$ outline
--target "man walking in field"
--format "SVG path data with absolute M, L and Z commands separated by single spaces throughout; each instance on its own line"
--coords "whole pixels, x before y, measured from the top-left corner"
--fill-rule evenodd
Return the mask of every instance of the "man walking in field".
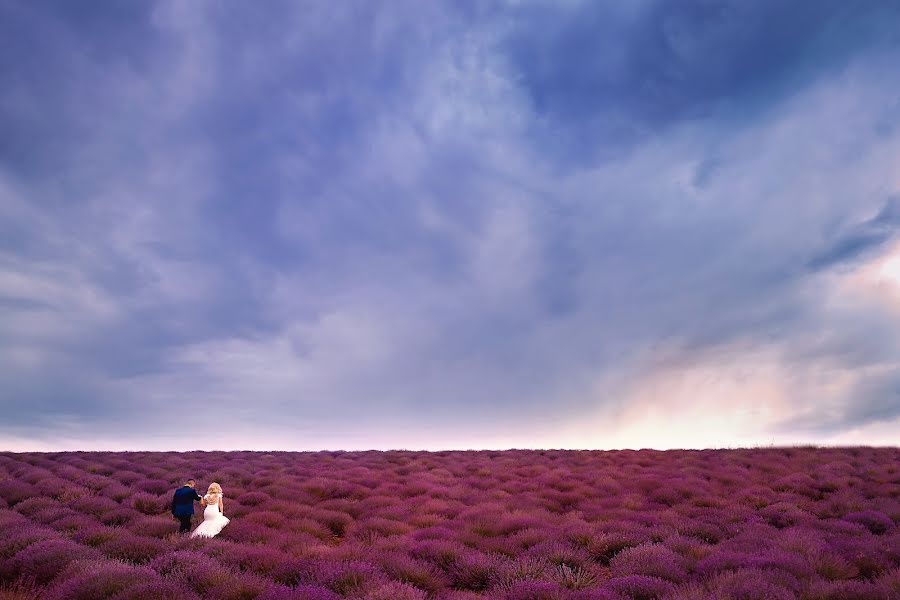
M 185 533 L 191 530 L 191 522 L 194 512 L 194 502 L 202 500 L 195 490 L 195 479 L 188 479 L 184 486 L 176 490 L 173 496 L 171 507 L 172 513 L 175 518 L 179 520 L 180 524 L 179 533 Z

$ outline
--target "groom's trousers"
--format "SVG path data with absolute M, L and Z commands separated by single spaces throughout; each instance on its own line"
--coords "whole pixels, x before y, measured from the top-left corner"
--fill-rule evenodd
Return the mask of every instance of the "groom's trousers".
M 179 533 L 185 533 L 191 530 L 191 525 L 192 515 L 188 515 L 184 516 L 178 516 L 179 522 L 180 522 L 180 526 Z

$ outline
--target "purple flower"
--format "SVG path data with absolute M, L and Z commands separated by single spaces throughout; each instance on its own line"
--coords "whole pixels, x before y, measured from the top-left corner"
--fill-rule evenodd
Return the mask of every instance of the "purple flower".
M 145 563 L 162 554 L 168 549 L 169 545 L 161 540 L 150 537 L 140 537 L 136 535 L 123 533 L 99 545 L 98 549 L 110 557 L 129 561 L 135 563 Z
M 394 581 L 383 584 L 368 592 L 364 596 L 365 600 L 426 600 L 427 596 L 426 592 L 408 584 Z
M 879 535 L 890 531 L 894 526 L 894 522 L 888 515 L 876 510 L 865 510 L 849 513 L 843 516 L 843 520 L 853 523 L 857 523 L 863 525 L 873 533 Z
M 358 595 L 363 592 L 372 588 L 377 584 L 385 583 L 385 577 L 382 571 L 373 564 L 361 561 L 334 561 L 320 560 L 312 563 L 311 576 L 315 583 L 326 586 L 337 594 L 344 596 Z
M 253 572 L 262 575 L 269 576 L 290 560 L 284 552 L 275 547 L 239 544 L 214 539 L 205 542 L 203 550 L 206 554 L 214 557 L 223 563 L 243 571 Z
M 81 486 L 83 486 L 95 492 L 99 491 L 111 483 L 111 480 L 103 476 L 94 474 L 83 474 L 77 478 L 76 483 Z
M 157 496 L 167 493 L 174 493 L 175 489 L 181 484 L 174 484 L 168 481 L 161 479 L 143 479 L 133 483 L 132 487 L 152 495 Z
M 30 517 L 48 508 L 57 508 L 61 506 L 55 499 L 42 496 L 38 496 L 29 498 L 18 503 L 15 510 L 21 514 Z
M 526 553 L 527 556 L 542 558 L 552 565 L 563 565 L 573 568 L 584 568 L 590 565 L 592 561 L 590 553 L 586 550 L 568 543 L 557 541 L 550 541 L 541 543 L 529 549 Z
M 46 600 L 92 600 L 108 598 L 123 592 L 131 587 L 154 581 L 160 581 L 159 575 L 149 569 L 136 567 L 116 561 L 98 560 L 90 560 L 76 562 L 48 591 Z
M 43 586 L 39 586 L 32 580 L 21 580 L 17 581 L 9 581 L 0 585 L 0 597 L 4 600 L 33 600 L 39 598 L 43 598 L 45 590 Z
M 346 513 L 330 510 L 320 510 L 313 511 L 311 517 L 320 522 L 331 531 L 334 536 L 341 537 L 347 534 L 353 523 L 353 519 Z
M 110 598 L 110 600 L 148 600 L 152 599 L 167 600 L 201 600 L 201 598 L 186 585 L 157 578 L 128 586 Z
M 434 593 L 448 586 L 450 581 L 445 572 L 440 569 L 432 563 L 424 560 L 419 560 L 398 552 L 384 555 L 379 558 L 379 563 L 386 574 L 393 579 L 413 585 L 427 592 Z
M 636 547 L 625 549 L 613 558 L 609 565 L 614 576 L 621 577 L 632 575 L 643 575 L 657 577 L 679 583 L 687 578 L 687 560 L 679 554 L 660 544 L 645 544 Z
M 772 570 L 781 570 L 799 579 L 805 579 L 813 576 L 813 570 L 808 561 L 801 555 L 795 552 L 773 549 L 768 549 L 755 554 L 748 557 L 743 566 L 754 568 Z
M 120 509 L 121 505 L 111 499 L 100 496 L 84 496 L 70 503 L 70 507 L 79 512 L 100 518 L 104 514 L 111 511 Z
M 497 557 L 470 550 L 461 553 L 445 568 L 455 588 L 477 591 L 488 589 L 496 578 L 499 568 L 500 562 Z
M 897 565 L 896 559 L 892 561 L 889 548 L 882 543 L 883 537 L 876 537 L 867 533 L 865 537 L 838 537 L 828 542 L 831 549 L 848 561 L 858 570 L 860 577 L 873 578 Z
M 300 585 L 292 588 L 288 586 L 277 584 L 273 584 L 266 588 L 255 600 L 340 600 L 342 597 L 325 587 L 316 585 Z
M 641 575 L 628 575 L 630 576 L 618 577 L 611 579 L 606 583 L 606 587 L 610 590 L 614 592 L 636 600 L 655 600 L 673 592 L 675 588 L 673 584 L 663 579 L 657 577 Z
M 136 510 L 146 515 L 156 515 L 165 512 L 167 504 L 162 498 L 156 495 L 144 492 L 140 492 L 130 496 L 130 505 Z
M 779 529 L 803 523 L 809 523 L 814 517 L 794 504 L 789 502 L 777 502 L 759 510 L 759 514 L 770 524 Z
M 117 482 L 113 482 L 103 488 L 100 492 L 103 496 L 110 498 L 118 502 L 121 502 L 132 495 L 133 491 L 129 488 Z
M 107 512 L 100 516 L 100 520 L 103 524 L 116 527 L 128 524 L 141 516 L 141 513 L 129 508 L 121 507 Z
M 505 587 L 503 595 L 504 600 L 567 600 L 570 596 L 567 589 L 554 582 L 542 581 L 518 581 Z
M 432 527 L 427 527 L 413 533 L 412 538 L 416 540 L 449 540 L 455 538 L 456 532 L 452 529 L 445 526 L 430 526 Z
M 883 600 L 889 598 L 896 597 L 900 589 L 892 590 L 881 582 L 867 581 L 845 581 L 827 582 L 817 581 L 812 584 L 806 597 L 816 600 Z
M 208 556 L 195 552 L 181 550 L 160 556 L 150 562 L 149 566 L 167 578 L 191 586 L 198 594 L 221 598 L 225 600 L 232 599 L 254 598 L 261 593 L 266 586 L 265 580 L 246 573 L 240 574 Z
M 607 589 L 589 589 L 569 593 L 566 600 L 626 600 L 626 598 L 620 594 Z
M 49 583 L 53 579 L 72 562 L 76 560 L 99 557 L 98 553 L 94 550 L 64 539 L 50 539 L 36 542 L 17 552 L 14 557 L 6 561 L 4 569 L 12 578 L 25 577 L 33 579 L 38 583 L 43 584 Z
M 766 570 L 754 568 L 748 568 L 721 573 L 709 580 L 707 585 L 711 597 L 719 597 L 723 596 L 740 600 L 795 600 L 801 587 L 797 579 L 785 572 Z
M 95 518 L 79 513 L 74 513 L 56 520 L 52 524 L 53 528 L 68 535 L 73 535 L 83 530 L 96 527 L 99 523 Z
M 14 579 L 19 571 L 19 566 L 13 561 L 13 557 L 19 552 L 35 543 L 50 540 L 59 540 L 57 536 L 43 528 L 29 524 L 25 524 L 16 529 L 4 531 L 0 530 L 0 581 L 10 581 Z
M 30 516 L 34 522 L 44 524 L 52 524 L 61 519 L 74 516 L 79 516 L 79 513 L 60 505 L 56 505 L 41 510 Z
M 222 532 L 219 537 L 229 540 L 242 543 L 267 543 L 277 534 L 273 530 L 265 526 L 242 519 L 235 519 L 233 513 L 227 513 L 231 520 L 228 526 Z
M 0 480 L 0 498 L 4 499 L 9 506 L 13 506 L 29 498 L 38 495 L 37 489 L 33 486 L 22 481 L 10 480 Z
M 158 515 L 160 516 L 139 516 L 125 526 L 128 530 L 142 537 L 163 538 L 167 538 L 177 531 L 177 523 L 169 516 Z
M 619 531 L 605 533 L 598 536 L 589 542 L 587 550 L 593 559 L 604 564 L 609 564 L 610 560 L 620 552 L 628 548 L 635 547 L 648 540 L 646 535 L 636 531 Z
M 412 544 L 409 550 L 411 556 L 432 562 L 440 568 L 447 569 L 456 562 L 461 555 L 467 551 L 465 546 L 457 542 L 448 540 L 428 540 Z
M 722 548 L 717 548 L 710 554 L 698 561 L 695 568 L 698 573 L 705 577 L 724 571 L 737 569 L 745 565 L 749 559 L 750 555 L 745 553 L 732 551 Z
M 248 492 L 240 495 L 237 499 L 242 505 L 251 506 L 256 506 L 265 504 L 271 502 L 272 498 L 267 494 L 260 492 Z
M 126 470 L 118 470 L 111 473 L 110 478 L 120 482 L 126 485 L 130 485 L 135 482 L 144 479 L 144 476 L 134 471 Z

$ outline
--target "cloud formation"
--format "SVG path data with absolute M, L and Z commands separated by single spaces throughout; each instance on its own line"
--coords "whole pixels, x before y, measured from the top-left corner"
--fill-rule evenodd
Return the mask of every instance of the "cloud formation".
M 168 1 L 133 7 L 5 4 L 0 12 L 0 249 L 0 445 L 11 449 L 67 447 L 227 448 L 646 447 L 854 441 L 900 444 L 900 349 L 896 346 L 900 251 L 897 245 L 900 93 L 900 13 L 894 3 L 648 2 L 630 3 L 367 4 L 285 3 L 278 7 Z

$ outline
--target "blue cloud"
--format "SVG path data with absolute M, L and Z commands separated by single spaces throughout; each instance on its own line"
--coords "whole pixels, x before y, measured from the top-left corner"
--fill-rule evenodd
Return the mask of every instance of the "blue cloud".
M 894 237 L 900 227 L 900 202 L 895 198 L 890 198 L 876 216 L 856 226 L 839 236 L 823 251 L 809 261 L 809 266 L 814 270 L 820 270 L 839 264 L 857 260 L 863 258 L 884 245 Z
M 540 119 L 533 124 L 540 143 L 563 154 L 563 161 L 577 162 L 579 157 L 615 157 L 635 143 L 680 122 L 724 114 L 741 122 L 771 107 L 813 79 L 842 68 L 850 57 L 870 47 L 892 42 L 892 28 L 900 16 L 894 3 L 799 2 L 788 5 L 775 1 L 750 3 L 695 1 L 673 3 L 651 2 L 614 7 L 606 3 L 574 3 L 563 8 L 554 3 L 531 3 L 511 17 L 515 23 L 503 45 L 515 75 L 527 93 Z

